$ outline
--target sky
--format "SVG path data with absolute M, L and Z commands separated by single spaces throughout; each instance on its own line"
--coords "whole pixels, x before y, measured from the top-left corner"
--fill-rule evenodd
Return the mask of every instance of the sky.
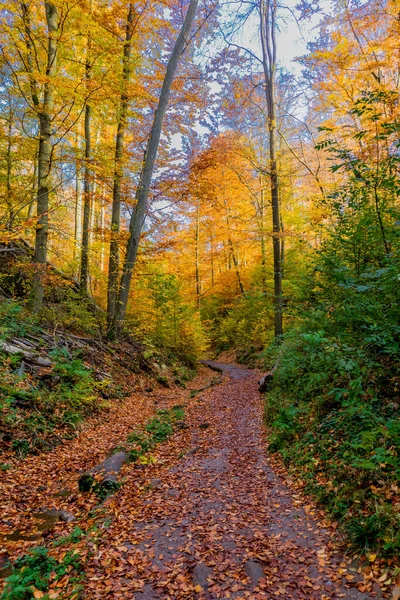
M 309 20 L 300 22 L 296 22 L 296 6 L 300 0 L 286 0 L 283 4 L 278 7 L 278 19 L 277 48 L 278 60 L 281 66 L 294 73 L 300 75 L 302 67 L 295 59 L 307 53 L 307 44 L 317 38 L 318 34 L 318 25 L 322 17 L 321 13 L 316 14 Z M 261 56 L 261 51 L 259 39 L 259 24 L 258 15 L 255 14 L 251 21 L 248 22 L 241 36 L 241 45 L 248 47 L 259 56 Z M 330 0 L 320 0 L 319 4 L 324 14 L 329 14 L 331 10 L 331 4 Z
M 300 76 L 303 66 L 295 59 L 307 54 L 307 44 L 318 37 L 318 25 L 321 19 L 321 14 L 316 14 L 309 20 L 298 23 L 295 17 L 296 12 L 295 8 L 300 0 L 285 0 L 284 4 L 278 10 L 277 54 L 280 66 L 289 71 L 293 72 L 296 76 Z M 249 48 L 255 54 L 261 58 L 261 48 L 259 38 L 259 17 L 255 10 L 253 17 L 248 20 L 245 26 L 235 39 L 236 42 L 245 48 Z M 182 146 L 181 134 L 175 134 L 172 138 L 172 147 L 179 150 Z M 321 9 L 326 14 L 330 12 L 331 0 L 320 0 Z M 197 123 L 194 128 L 201 134 L 206 134 L 209 130 Z M 211 86 L 212 91 L 217 92 L 220 86 L 214 82 Z M 304 109 L 299 107 L 300 113 Z M 229 20 L 229 12 L 226 13 Z

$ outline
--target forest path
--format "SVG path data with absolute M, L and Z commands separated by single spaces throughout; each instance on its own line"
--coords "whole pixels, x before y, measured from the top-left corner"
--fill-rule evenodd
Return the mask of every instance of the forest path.
M 317 520 L 323 514 L 293 490 L 272 470 L 265 452 L 265 434 L 262 422 L 262 400 L 257 391 L 258 373 L 213 362 L 212 367 L 225 371 L 223 383 L 204 392 L 187 406 L 187 428 L 177 433 L 156 451 L 157 464 L 147 465 L 144 474 L 130 465 L 126 467 L 124 485 L 108 503 L 108 509 L 114 513 L 114 520 L 102 536 L 87 569 L 86 597 L 92 599 L 117 598 L 142 600 L 163 599 L 285 599 L 331 600 L 343 598 L 353 600 L 380 597 L 378 592 L 369 591 L 353 565 L 335 550 L 330 531 Z

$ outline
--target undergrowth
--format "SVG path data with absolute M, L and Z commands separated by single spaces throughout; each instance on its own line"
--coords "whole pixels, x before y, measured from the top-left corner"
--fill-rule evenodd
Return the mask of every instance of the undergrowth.
M 48 353 L 53 365 L 41 371 L 39 376 L 34 372 L 21 370 L 23 356 L 19 354 L 10 355 L 0 350 L 0 369 L 2 375 L 0 385 L 0 433 L 3 448 L 12 449 L 20 456 L 49 449 L 66 437 L 72 436 L 81 420 L 99 409 L 105 408 L 106 404 L 100 397 L 101 390 L 109 382 L 97 382 L 91 370 L 84 363 L 79 351 L 70 352 L 65 348 L 59 348 Z M 36 319 L 26 314 L 21 305 L 13 302 L 0 303 L 0 340 L 6 340 L 13 336 L 20 337 L 31 335 L 39 336 L 42 331 Z
M 63 595 L 63 598 L 78 598 L 82 589 L 81 581 L 83 580 L 83 567 L 78 553 L 74 551 L 66 553 L 60 561 L 49 555 L 48 549 L 44 547 L 36 547 L 29 551 L 29 553 L 23 556 L 14 563 L 13 572 L 10 576 L 6 578 L 6 584 L 4 590 L 0 596 L 0 600 L 32 600 L 35 598 L 49 598 L 47 593 L 51 584 L 54 584 L 62 579 L 68 574 L 70 591 L 67 595 Z
M 312 493 L 342 525 L 354 547 L 361 552 L 376 550 L 387 557 L 395 557 L 400 555 L 400 443 L 399 392 L 400 388 L 399 341 L 399 328 L 394 318 L 394 307 L 398 305 L 398 287 L 396 270 L 390 267 L 369 272 L 362 285 L 353 279 L 341 277 L 341 287 L 336 289 L 334 309 L 325 287 L 313 288 L 313 303 L 303 315 L 303 320 L 284 337 L 281 344 L 270 347 L 264 354 L 265 363 L 277 365 L 272 386 L 266 396 L 265 419 L 271 430 L 270 451 L 279 452 L 287 466 L 301 476 L 306 485 L 306 492 Z
M 153 418 L 149 420 L 143 429 L 137 429 L 130 434 L 127 439 L 127 443 L 124 448 L 127 452 L 131 461 L 151 462 L 151 458 L 148 453 L 157 445 L 167 440 L 173 433 L 178 424 L 183 422 L 185 417 L 184 409 L 181 405 L 177 405 L 168 410 L 158 410 Z

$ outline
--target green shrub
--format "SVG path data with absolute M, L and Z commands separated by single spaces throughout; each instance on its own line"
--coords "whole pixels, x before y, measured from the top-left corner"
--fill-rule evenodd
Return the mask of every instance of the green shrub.
M 40 378 L 34 379 L 19 375 L 17 371 L 21 360 L 21 356 L 15 356 L 13 361 L 0 355 L 0 368 L 2 372 L 2 380 L 0 386 L 0 432 L 4 441 L 21 457 L 50 448 L 60 441 L 60 437 L 55 435 L 55 430 L 74 431 L 83 418 L 105 407 L 106 403 L 98 398 L 102 384 L 95 381 L 91 370 L 87 368 L 77 353 L 71 355 L 64 349 L 55 349 L 50 354 L 54 362 L 51 372 Z
M 82 566 L 78 555 L 73 552 L 68 552 L 61 562 L 48 555 L 48 550 L 43 547 L 32 548 L 29 553 L 17 560 L 14 566 L 12 575 L 6 578 L 6 585 L 3 592 L 0 597 L 1 600 L 33 600 L 35 589 L 45 593 L 49 590 L 50 576 L 56 581 L 62 578 L 68 572 L 75 571 L 74 583 L 78 583 L 82 578 Z
M 180 405 L 176 405 L 169 410 L 161 409 L 156 412 L 156 416 L 149 420 L 145 426 L 145 430 L 135 430 L 127 437 L 129 459 L 134 462 L 138 460 L 150 451 L 154 446 L 167 440 L 174 433 L 174 424 L 185 419 L 184 407 Z

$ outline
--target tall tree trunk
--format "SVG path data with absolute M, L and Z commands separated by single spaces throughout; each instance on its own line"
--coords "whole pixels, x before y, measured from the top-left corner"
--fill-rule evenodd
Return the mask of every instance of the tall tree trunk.
M 7 227 L 11 232 L 13 225 L 14 215 L 12 193 L 12 139 L 13 117 L 13 113 L 10 102 L 9 120 L 8 125 L 7 146 L 6 157 L 7 171 L 6 182 L 7 196 L 8 212 Z
M 228 242 L 230 254 L 229 255 L 232 260 L 235 270 L 235 271 L 238 281 L 239 288 L 241 292 L 241 294 L 244 294 L 244 287 L 241 278 L 239 266 L 236 256 L 234 248 L 233 242 L 230 236 L 228 238 Z
M 103 195 L 100 208 L 100 237 L 101 241 L 100 258 L 100 269 L 103 274 L 105 265 L 105 252 L 104 239 L 105 217 L 105 200 L 106 194 L 105 187 L 104 185 L 103 191 Z
M 89 235 L 90 225 L 91 203 L 91 108 L 90 103 L 86 100 L 85 111 L 84 126 L 85 148 L 84 188 L 84 195 L 81 256 L 80 283 L 82 294 L 87 295 L 88 291 L 89 263 Z M 88 93 L 91 76 L 91 69 L 90 56 L 91 44 L 89 36 L 87 47 L 87 54 L 85 72 L 87 91 Z
M 37 157 L 35 154 L 34 161 L 34 166 L 32 182 L 31 199 L 28 208 L 27 218 L 30 219 L 34 217 L 35 205 L 36 200 L 37 196 L 37 189 L 38 167 L 38 162 Z
M 38 176 L 37 219 L 34 259 L 35 267 L 33 286 L 33 308 L 35 312 L 39 311 L 42 305 L 44 293 L 43 280 L 47 256 L 48 230 L 49 195 L 51 180 L 52 152 L 52 133 L 51 128 L 53 105 L 54 88 L 52 80 L 56 71 L 57 48 L 58 42 L 56 35 L 58 28 L 58 8 L 51 3 L 45 2 L 46 19 L 48 31 L 47 63 L 46 72 L 46 81 L 44 85 L 44 97 L 38 112 L 39 126 Z
M 130 64 L 134 16 L 135 18 L 134 4 L 130 2 L 127 19 L 125 41 L 123 53 L 122 94 L 121 92 L 119 117 L 115 145 L 115 150 L 113 184 L 113 193 L 111 227 L 111 235 L 109 261 L 108 282 L 108 294 L 107 315 L 109 327 L 111 326 L 115 313 L 116 300 L 118 291 L 119 269 L 119 238 L 121 211 L 121 192 L 123 168 L 123 157 L 124 139 L 127 123 L 127 114 L 129 103 L 128 87 L 131 74 L 131 64 Z
M 226 220 L 228 236 L 228 244 L 229 250 L 228 254 L 229 260 L 229 270 L 231 267 L 231 259 L 234 266 L 235 271 L 238 281 L 239 288 L 242 294 L 244 294 L 244 287 L 242 282 L 241 277 L 238 260 L 237 259 L 233 242 L 231 236 L 231 230 L 229 208 L 226 199 L 224 199 L 224 204 L 226 216 Z
M 267 292 L 267 281 L 266 258 L 266 252 L 265 229 L 265 196 L 264 183 L 262 175 L 260 173 L 260 181 L 261 185 L 260 194 L 260 223 L 259 227 L 260 233 L 261 255 L 261 285 L 262 291 L 265 295 Z
M 76 261 L 80 254 L 80 247 L 82 239 L 82 214 L 83 186 L 80 169 L 81 169 L 80 160 L 80 155 L 77 155 L 75 160 L 76 180 L 75 214 L 74 225 L 75 225 L 74 232 L 74 257 Z M 80 153 L 81 138 L 79 130 L 76 139 L 76 151 Z
M 195 241 L 195 270 L 196 292 L 196 306 L 198 310 L 200 309 L 201 291 L 201 285 L 199 264 L 200 256 L 199 248 L 200 238 L 200 211 L 199 200 L 197 200 L 196 211 L 196 218 Z
M 276 101 L 275 84 L 277 59 L 276 58 L 276 22 L 277 0 L 260 0 L 260 30 L 267 105 L 269 140 L 270 173 L 273 233 L 274 290 L 274 323 L 275 337 L 279 338 L 283 332 L 283 308 L 282 285 L 281 244 L 279 185 L 277 166 L 276 147 L 277 130 L 276 125 Z
M 214 263 L 214 251 L 213 234 L 211 230 L 210 239 L 210 249 L 211 255 L 210 253 L 211 271 L 211 284 L 212 288 L 214 288 L 215 282 Z
M 282 233 L 281 240 L 281 246 L 280 250 L 281 256 L 280 255 L 281 261 L 281 273 L 282 279 L 284 278 L 285 268 L 285 246 L 284 227 L 282 218 L 281 216 L 280 223 L 280 229 Z
M 188 38 L 196 12 L 198 0 L 190 0 L 190 2 L 182 28 L 178 36 L 169 60 L 151 130 L 147 146 L 135 198 L 136 202 L 130 224 L 130 233 L 126 249 L 126 253 L 121 280 L 118 299 L 110 332 L 111 337 L 115 337 L 125 318 L 132 276 L 136 261 L 139 243 L 146 213 L 149 191 L 160 139 L 163 121 L 168 104 L 171 89 L 179 59 L 188 43 Z

